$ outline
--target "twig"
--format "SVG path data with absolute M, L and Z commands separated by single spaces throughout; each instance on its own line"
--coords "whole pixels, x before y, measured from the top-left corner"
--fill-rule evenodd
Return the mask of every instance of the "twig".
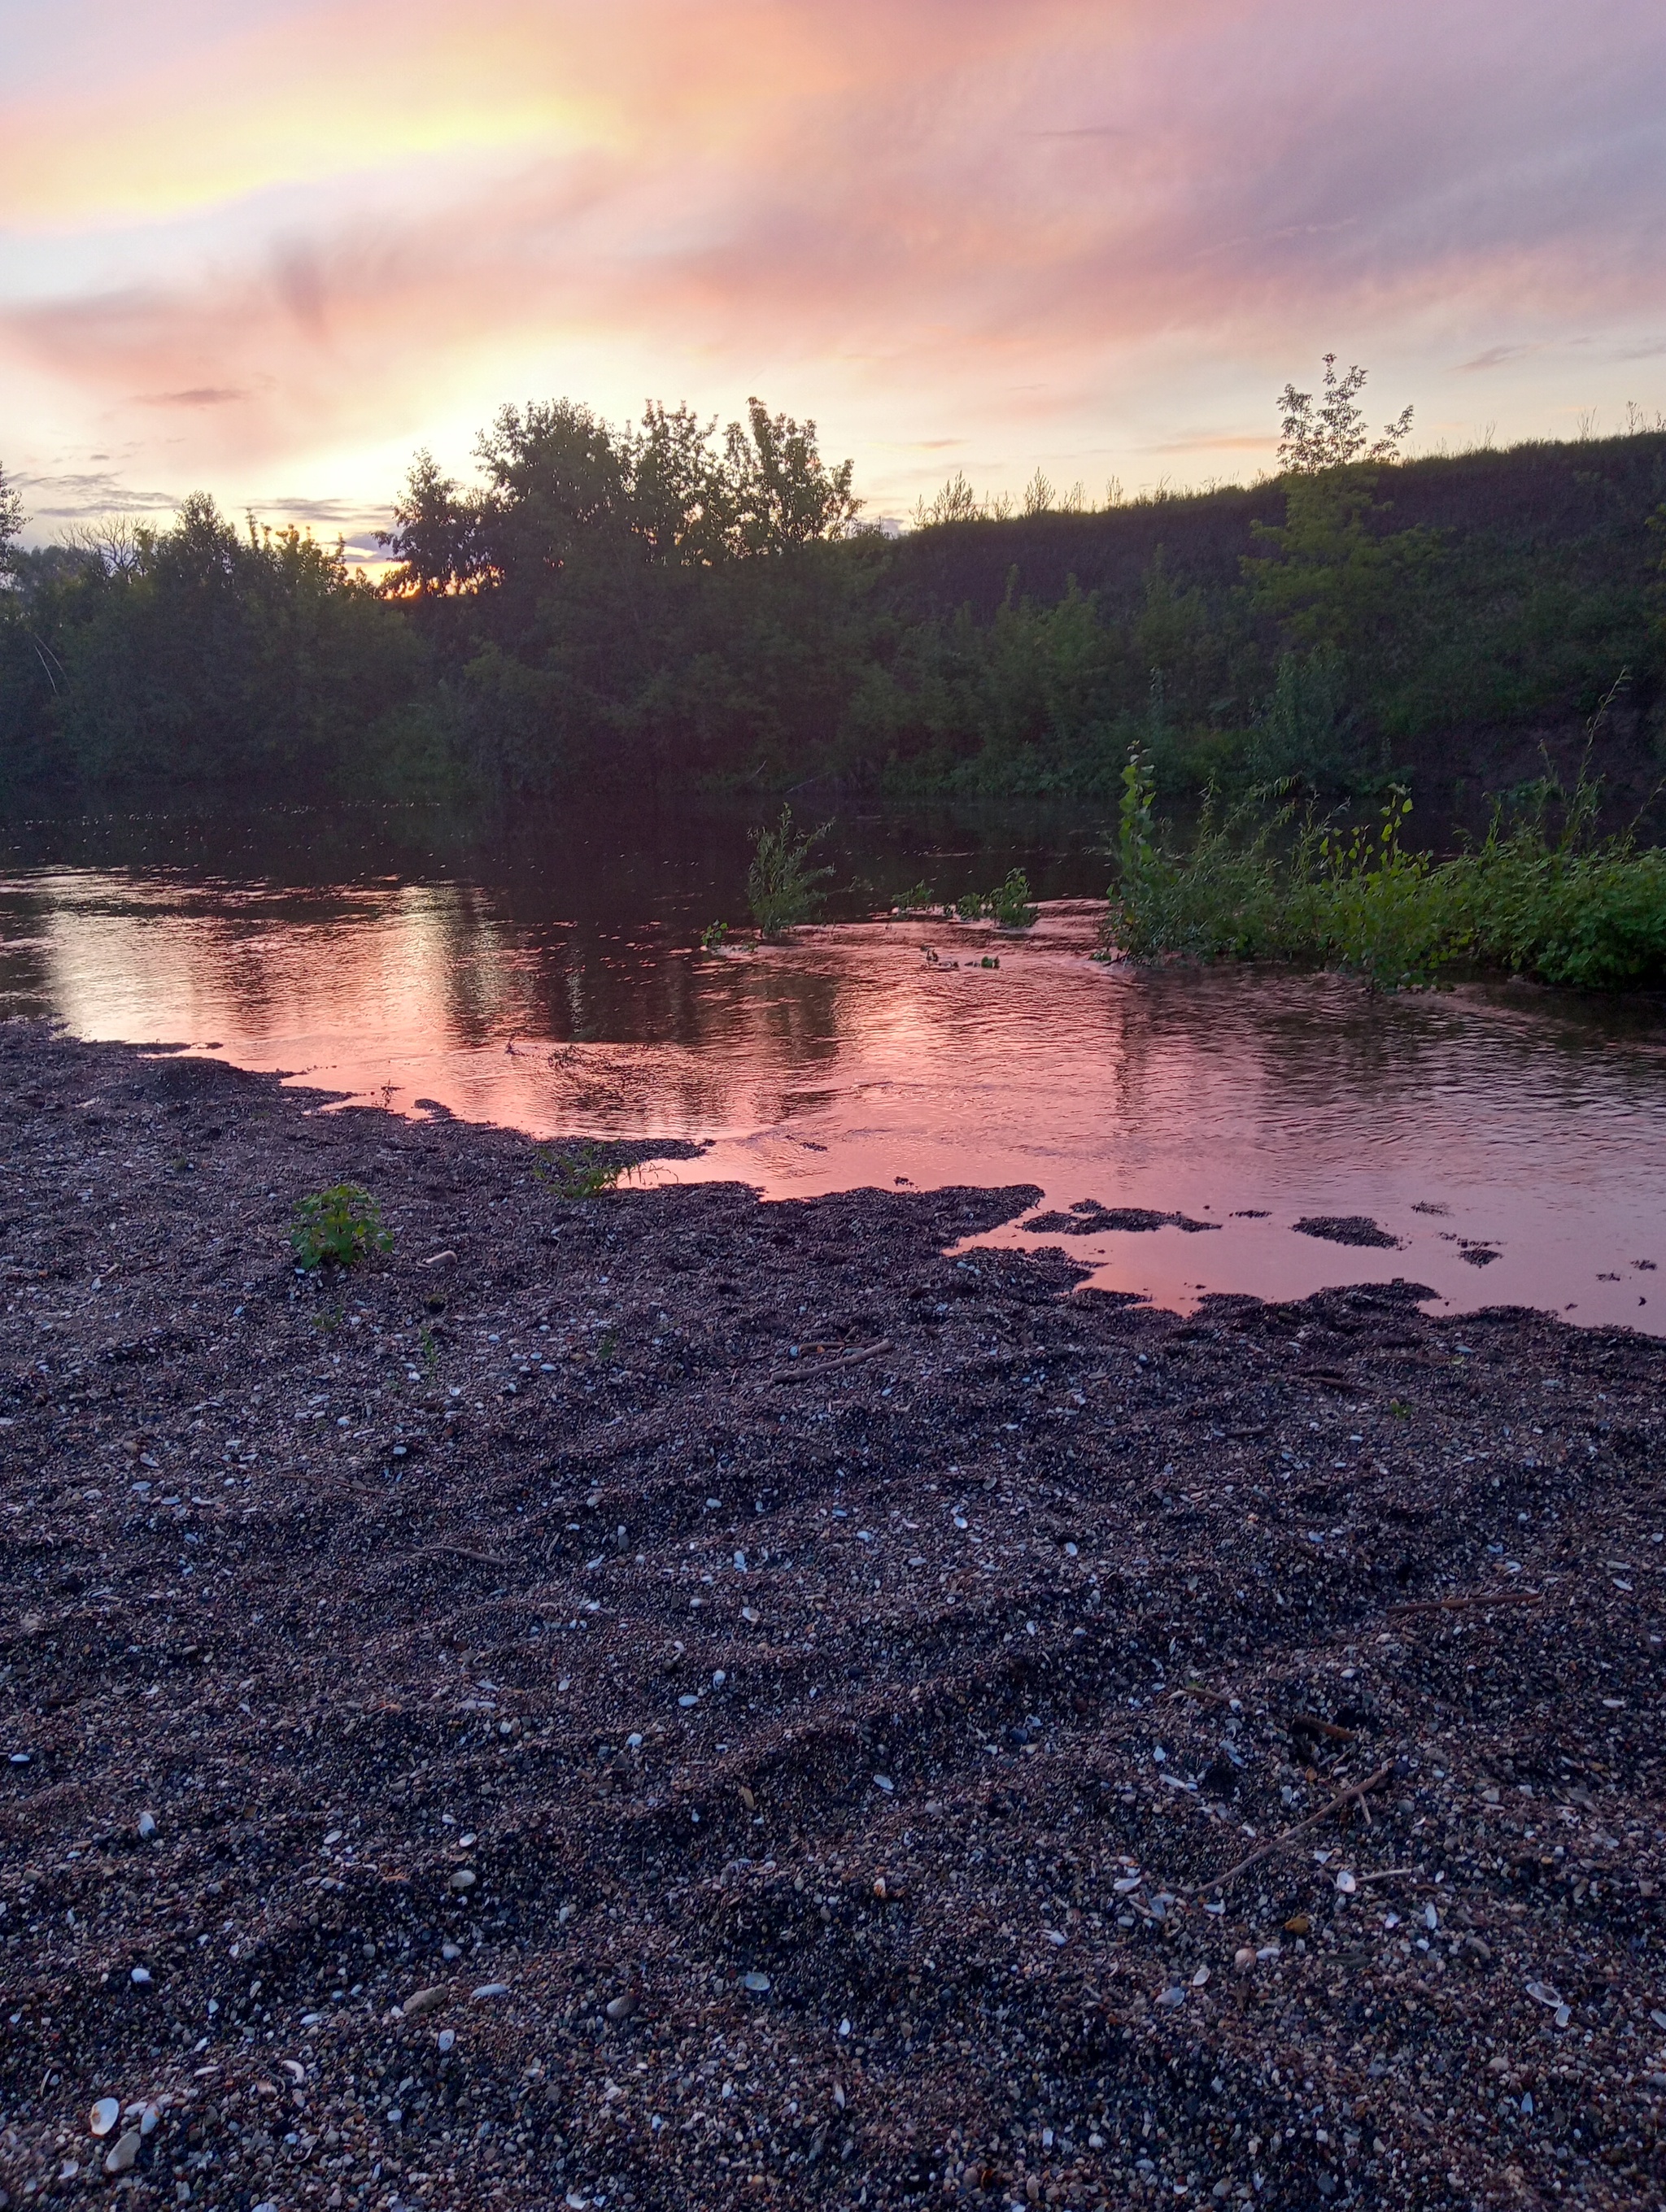
M 1318 1825 L 1353 1800 L 1362 1800 L 1371 1790 L 1380 1786 L 1392 1774 L 1392 1765 L 1383 1767 L 1364 1781 L 1349 1785 L 1316 1814 L 1281 1832 L 1262 1845 L 1207 1886 L 1219 1891 L 1283 1844 Z
M 1356 1733 L 1304 1712 L 1298 1712 L 1292 1716 L 1286 1729 L 1292 1736 L 1298 1733 L 1320 1736 L 1336 1741 L 1347 1742 L 1354 1741 Z
M 406 1556 L 413 1559 L 441 1555 L 453 1555 L 475 1563 L 501 1569 L 508 1567 L 510 1562 L 493 1555 L 482 1554 L 457 1544 L 442 1542 L 420 1548 Z
M 1436 1600 L 1416 1601 L 1389 1608 L 1386 1617 L 1395 1617 L 1505 1604 L 1541 1601 L 1542 1592 L 1525 1589 L 1507 1589 L 1492 1593 L 1475 1593 Z
M 772 1384 L 794 1383 L 814 1379 L 871 1359 L 891 1351 L 892 1347 L 891 1341 L 886 1340 L 842 1356 L 810 1367 L 798 1366 L 775 1371 L 766 1379 Z
M 1420 1870 L 1415 1868 L 1381 1869 L 1359 1875 L 1356 1879 L 1360 1886 L 1385 1880 L 1416 1875 Z

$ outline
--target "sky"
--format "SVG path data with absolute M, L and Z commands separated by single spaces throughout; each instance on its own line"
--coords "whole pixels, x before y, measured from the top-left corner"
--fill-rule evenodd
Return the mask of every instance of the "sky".
M 1367 366 L 1375 421 L 1415 406 L 1414 451 L 1620 428 L 1666 409 L 1666 9 L 1642 0 L 0 0 L 0 464 L 21 485 L 36 539 L 106 513 L 163 514 L 193 489 L 369 550 L 416 447 L 466 478 L 476 435 L 502 402 L 567 394 L 621 420 L 654 397 L 729 421 L 751 396 L 818 423 L 824 453 L 851 457 L 872 514 L 902 516 L 959 469 L 979 491 L 1018 493 L 1035 470 L 1096 505 L 1107 494 L 1248 480 L 1273 463 L 1280 387 L 1314 385 L 1323 352 Z

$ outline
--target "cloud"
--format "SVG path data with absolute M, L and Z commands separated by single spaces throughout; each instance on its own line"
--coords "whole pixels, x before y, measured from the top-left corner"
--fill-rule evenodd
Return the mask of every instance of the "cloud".
M 1461 373 L 1482 372 L 1527 356 L 1536 349 L 1520 343 L 1496 345 L 1460 365 Z
M 138 404 L 153 407 L 168 407 L 198 408 L 231 404 L 249 397 L 248 392 L 241 387 L 198 386 L 185 391 L 141 396 Z
M 1329 344 L 1423 403 L 1432 383 L 1518 361 L 1525 405 L 1572 323 L 1605 331 L 1610 356 L 1666 317 L 1666 125 L 1653 92 L 1666 62 L 1666 20 L 1641 0 L 1589 0 L 1577 23 L 1545 0 L 1372 0 L 1317 20 L 1300 0 L 847 0 L 838 7 L 774 0 L 481 1 L 464 16 L 433 0 L 268 0 L 232 15 L 200 4 L 193 40 L 173 35 L 163 0 L 131 0 L 112 37 L 126 69 L 40 59 L 0 106 L 0 185 L 21 229 L 76 240 L 75 280 L 0 289 L 0 358 L 45 391 L 84 450 L 130 436 L 153 463 L 227 484 L 330 469 L 342 483 L 390 484 L 395 449 L 429 440 L 455 451 L 502 398 L 568 389 L 623 412 L 649 393 L 729 411 L 749 390 L 820 417 L 885 499 L 891 458 L 910 452 L 1042 450 L 1066 477 L 1141 452 L 1199 454 L 1268 443 L 1184 426 L 1244 417 Z M 1502 320 L 1523 334 L 1509 347 L 1484 343 Z

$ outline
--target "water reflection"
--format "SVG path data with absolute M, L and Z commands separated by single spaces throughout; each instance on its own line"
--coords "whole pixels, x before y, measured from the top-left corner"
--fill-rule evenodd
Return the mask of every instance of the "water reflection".
M 216 878 L 189 869 L 27 866 L 0 879 L 0 1006 L 58 1017 L 85 1036 L 177 1042 L 413 1111 L 419 1099 L 537 1133 L 667 1134 L 707 1139 L 705 1156 L 666 1174 L 739 1176 L 778 1195 L 873 1182 L 1036 1182 L 1055 1207 L 1091 1199 L 1219 1222 L 1207 1233 L 1101 1231 L 1070 1243 L 1104 1282 L 1185 1306 L 1203 1286 L 1292 1296 L 1323 1282 L 1408 1275 L 1433 1285 L 1453 1308 L 1518 1301 L 1656 1329 L 1666 1327 L 1666 1289 L 1651 1295 L 1666 1192 L 1666 1041 L 1657 1006 L 1602 1008 L 1522 988 L 1373 1000 L 1344 981 L 1231 973 L 1138 975 L 1091 962 L 1096 911 L 1083 901 L 1054 902 L 1033 937 L 1016 941 L 948 924 L 857 923 L 809 933 L 793 945 L 712 958 L 690 949 L 697 923 L 734 896 L 745 842 L 727 834 L 652 871 L 633 854 L 609 875 L 572 856 L 519 878 L 403 871 L 322 884 Z M 1292 1233 L 1305 1214 L 1370 1214 L 1404 1242 L 1398 1251 L 1343 1249 Z

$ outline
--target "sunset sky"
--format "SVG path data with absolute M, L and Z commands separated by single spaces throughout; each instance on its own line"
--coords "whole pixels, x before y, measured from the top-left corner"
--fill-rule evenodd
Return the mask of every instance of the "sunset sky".
M 852 456 L 873 513 L 901 514 L 959 467 L 978 489 L 1018 490 L 1036 467 L 1088 493 L 1250 477 L 1272 460 L 1277 389 L 1314 380 L 1323 350 L 1370 365 L 1375 421 L 1416 404 L 1416 448 L 1623 427 L 1626 404 L 1666 410 L 1666 18 L 1657 0 L 0 0 L 0 462 L 21 483 L 37 538 L 105 510 L 164 512 L 192 488 L 367 545 L 416 445 L 465 474 L 474 434 L 502 400 L 568 393 L 620 417 L 651 395 L 729 419 L 752 393 L 820 423 L 824 450 Z

